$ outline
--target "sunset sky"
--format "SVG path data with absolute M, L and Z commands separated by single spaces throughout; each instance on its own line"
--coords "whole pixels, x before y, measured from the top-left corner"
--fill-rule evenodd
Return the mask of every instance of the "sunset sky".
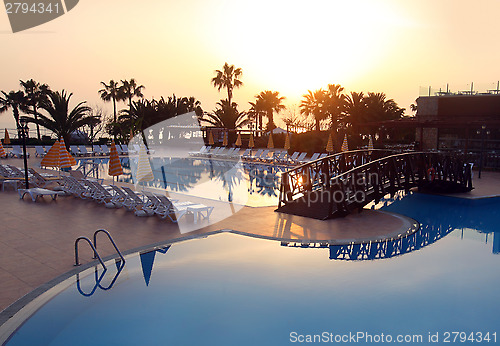
M 317 0 L 301 1 L 255 0 L 249 1 L 227 0 L 132 0 L 81 0 L 73 10 L 50 22 L 29 30 L 12 34 L 6 12 L 0 13 L 0 36 L 1 44 L 0 91 L 19 90 L 19 80 L 33 79 L 48 84 L 54 90 L 64 89 L 74 93 L 73 104 L 86 100 L 91 106 L 102 105 L 97 92 L 102 81 L 134 78 L 146 87 L 144 93 L 147 98 L 165 96 L 193 96 L 200 100 L 205 111 L 213 110 L 217 101 L 227 96 L 224 92 L 219 93 L 210 83 L 216 69 L 220 69 L 225 61 L 243 69 L 243 87 L 235 91 L 235 100 L 244 111 L 257 93 L 264 90 L 278 91 L 287 98 L 286 105 L 299 104 L 302 94 L 332 84 L 340 84 L 348 91 L 383 92 L 410 113 L 409 106 L 419 95 L 419 87 L 446 88 L 447 82 L 452 90 L 469 89 L 471 81 L 479 90 L 494 89 L 500 77 L 500 26 L 497 18 L 500 11 L 500 0 L 425 0 L 411 1 L 389 0 Z M 11 112 L 0 115 L 0 127 L 15 127 Z

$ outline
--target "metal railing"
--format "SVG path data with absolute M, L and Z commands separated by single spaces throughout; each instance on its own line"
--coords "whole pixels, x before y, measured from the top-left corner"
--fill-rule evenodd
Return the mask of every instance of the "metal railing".
M 471 167 L 461 157 L 437 153 L 412 152 L 387 156 L 376 159 L 367 158 L 363 155 L 358 156 L 346 153 L 340 156 L 334 155 L 303 165 L 283 174 L 280 190 L 280 197 L 277 211 L 322 219 L 332 218 L 349 214 L 354 209 L 361 210 L 363 206 L 374 200 L 378 202 L 384 195 L 401 190 L 409 191 L 411 187 L 427 188 L 435 191 L 442 190 L 453 190 L 468 191 L 472 189 Z
M 82 240 L 86 241 L 94 252 L 93 258 L 95 259 L 97 258 L 105 270 L 107 270 L 107 268 L 99 254 L 97 250 L 97 234 L 101 233 L 101 232 L 106 234 L 109 240 L 112 244 L 120 258 L 123 263 L 125 263 L 125 260 L 109 232 L 103 229 L 98 229 L 100 230 L 95 231 L 93 235 L 93 243 L 89 238 L 85 237 L 78 237 L 75 241 L 75 266 L 79 266 L 78 244 Z

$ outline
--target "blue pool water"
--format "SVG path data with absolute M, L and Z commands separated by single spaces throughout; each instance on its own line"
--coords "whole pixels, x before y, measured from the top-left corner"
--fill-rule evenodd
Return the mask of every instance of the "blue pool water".
M 384 334 L 395 338 L 399 335 L 422 336 L 422 344 L 428 344 L 429 333 L 439 338 L 437 344 L 444 344 L 446 332 L 489 333 L 490 343 L 500 336 L 500 274 L 500 198 L 494 198 L 475 201 L 428 195 L 411 194 L 382 209 L 410 216 L 422 224 L 421 247 L 405 253 L 395 253 L 382 259 L 366 260 L 332 260 L 330 248 L 307 248 L 280 246 L 279 242 L 250 238 L 232 234 L 220 234 L 203 239 L 186 241 L 162 250 L 129 257 L 112 288 L 108 290 L 98 288 L 90 295 L 97 281 L 92 270 L 79 280 L 80 292 L 74 283 L 43 305 L 13 336 L 6 345 L 170 344 L 175 345 L 286 345 L 308 335 L 346 335 L 359 332 L 374 337 Z M 107 289 L 117 271 L 115 267 L 109 269 L 100 285 Z M 368 339 L 359 339 L 361 344 L 376 344 Z

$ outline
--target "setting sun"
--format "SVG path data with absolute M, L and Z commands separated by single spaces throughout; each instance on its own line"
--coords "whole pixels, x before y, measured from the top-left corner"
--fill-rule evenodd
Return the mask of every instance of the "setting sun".
M 218 8 L 224 18 L 234 18 L 234 23 L 229 31 L 226 22 L 217 22 L 205 35 L 213 37 L 223 37 L 228 44 L 223 48 L 212 52 L 221 59 L 230 59 L 244 68 L 250 84 L 258 84 L 264 89 L 278 90 L 288 97 L 299 97 L 309 89 L 315 89 L 323 87 L 330 83 L 350 83 L 375 65 L 386 54 L 390 54 L 392 36 L 402 21 L 395 8 L 382 3 L 375 4 L 370 1 L 313 1 L 306 3 L 297 1 L 293 2 L 273 2 L 259 0 L 251 3 L 226 1 Z

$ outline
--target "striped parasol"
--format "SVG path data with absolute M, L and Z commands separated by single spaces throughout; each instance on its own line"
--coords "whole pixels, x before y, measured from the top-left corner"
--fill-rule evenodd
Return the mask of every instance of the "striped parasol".
M 6 157 L 7 155 L 6 151 L 5 151 L 1 142 L 0 143 L 0 157 Z
M 209 131 L 208 136 L 208 144 L 210 145 L 214 145 L 214 140 L 212 132 L 213 131 Z
M 47 167 L 59 167 L 60 147 L 60 142 L 56 140 L 55 142 L 43 158 L 40 163 L 40 166 Z
M 268 144 L 267 147 L 268 149 L 272 149 L 274 148 L 274 144 L 272 135 L 272 131 L 269 136 Z
M 371 150 L 373 150 L 374 149 L 372 137 L 373 136 L 369 135 L 369 141 L 368 146 L 369 154 L 371 154 Z
M 328 140 L 326 147 L 326 151 L 329 152 L 333 152 L 334 150 L 333 142 L 332 133 L 330 132 Z
M 235 143 L 236 146 L 241 146 L 242 144 L 241 134 L 239 132 L 238 135 L 237 139 Z
M 60 140 L 60 148 L 59 167 L 62 168 L 69 168 L 72 166 L 77 164 L 76 161 L 72 155 L 67 151 L 64 140 L 62 137 Z
M 223 146 L 227 146 L 228 144 L 228 136 L 226 130 L 224 133 L 223 142 Z
M 285 150 L 289 150 L 291 146 L 290 143 L 290 137 L 288 132 L 285 139 L 284 148 Z
M 345 134 L 344 139 L 342 144 L 341 149 L 342 152 L 349 151 L 348 144 L 347 134 Z
M 249 148 L 253 148 L 255 146 L 253 133 L 251 133 L 248 146 Z
M 154 179 L 154 176 L 152 170 L 146 150 L 144 144 L 141 144 L 140 147 L 138 156 L 139 156 L 137 167 L 136 178 L 137 182 L 143 182 L 150 181 Z
M 123 174 L 123 169 L 121 164 L 116 146 L 114 142 L 115 141 L 112 141 L 110 149 L 110 154 L 108 170 L 108 175 L 113 176 L 119 176 L 119 175 Z
M 10 141 L 10 137 L 8 132 L 6 128 L 5 127 L 4 143 L 2 144 L 8 144 L 12 143 Z

